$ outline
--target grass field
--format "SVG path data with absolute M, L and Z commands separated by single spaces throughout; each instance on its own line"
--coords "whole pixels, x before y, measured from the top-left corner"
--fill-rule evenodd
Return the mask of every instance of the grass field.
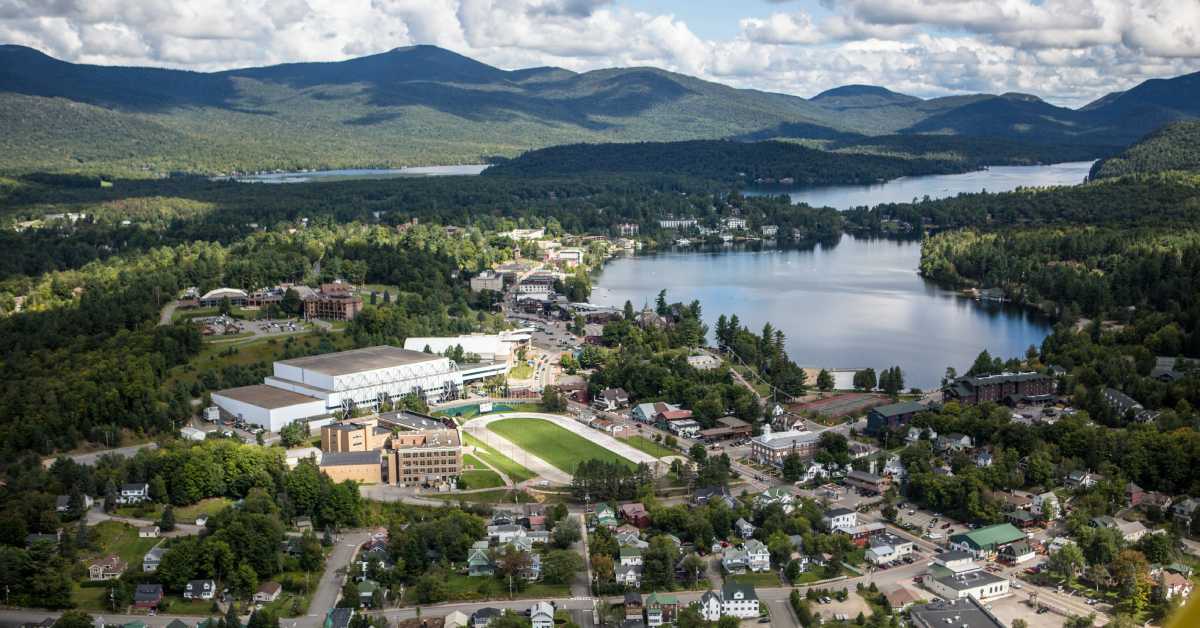
M 508 599 L 508 590 L 506 584 L 495 578 L 477 577 L 472 577 L 460 574 L 447 574 L 446 583 L 449 601 L 481 601 L 489 599 Z M 569 585 L 552 585 L 540 583 L 529 583 L 520 591 L 514 591 L 513 598 L 518 599 L 545 599 L 566 597 L 570 596 Z
M 576 434 L 543 419 L 521 418 L 499 420 L 489 424 L 488 428 L 517 446 L 540 458 L 550 464 L 568 473 L 573 473 L 579 462 L 589 459 L 597 459 L 624 464 L 631 468 L 635 467 L 634 463 Z
M 474 456 L 464 454 L 463 459 L 464 468 L 470 466 L 475 468 L 471 470 L 465 470 L 459 475 L 465 489 L 475 489 L 494 488 L 504 486 L 504 482 L 500 475 L 486 466 Z
M 127 562 L 131 570 L 135 568 L 140 569 L 142 559 L 146 552 L 162 540 L 158 538 L 140 538 L 136 529 L 129 525 L 113 521 L 105 521 L 95 525 L 91 529 L 94 542 L 101 550 L 87 556 L 88 560 L 115 553 L 123 560 Z
M 195 504 L 174 509 L 176 524 L 194 524 L 197 517 L 203 514 L 211 516 L 232 504 L 232 500 L 221 497 L 201 500 Z M 137 506 L 125 506 L 117 508 L 116 513 L 121 516 L 153 520 L 157 521 L 162 514 L 163 506 L 158 504 L 145 504 Z
M 508 476 L 514 482 L 521 482 L 537 477 L 532 472 L 509 458 L 501 454 L 470 434 L 464 432 L 465 442 L 475 447 L 475 456 L 485 461 Z
M 507 376 L 511 379 L 522 380 L 529 379 L 533 374 L 534 368 L 526 363 L 520 363 L 513 367 Z
M 670 449 L 650 439 L 640 436 L 636 436 L 618 439 L 623 442 L 649 455 L 659 458 L 671 455 L 679 455 L 679 452 Z
M 772 571 L 758 573 L 749 573 L 726 576 L 726 580 L 744 584 L 749 584 L 756 587 L 777 587 L 781 586 L 780 579 L 776 572 Z

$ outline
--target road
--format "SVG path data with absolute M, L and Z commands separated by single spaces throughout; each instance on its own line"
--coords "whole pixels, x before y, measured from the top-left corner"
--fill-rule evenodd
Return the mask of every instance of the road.
M 323 625 L 326 610 L 334 607 L 346 577 L 344 568 L 348 565 L 356 554 L 359 547 L 370 539 L 370 530 L 355 530 L 338 535 L 333 549 L 326 560 L 326 568 L 310 603 L 308 616 L 297 619 L 297 628 L 316 628 Z
M 154 442 L 149 442 L 136 445 L 95 451 L 93 452 L 71 454 L 67 453 L 61 454 L 43 459 L 42 463 L 44 467 L 49 468 L 57 458 L 62 457 L 70 458 L 77 463 L 83 465 L 91 466 L 96 464 L 99 458 L 107 454 L 113 454 L 125 457 L 131 457 L 138 451 L 142 449 L 155 449 L 158 445 Z
M 166 326 L 171 324 L 174 313 L 181 303 L 177 299 L 166 304 L 160 312 L 160 320 L 158 324 L 160 326 Z

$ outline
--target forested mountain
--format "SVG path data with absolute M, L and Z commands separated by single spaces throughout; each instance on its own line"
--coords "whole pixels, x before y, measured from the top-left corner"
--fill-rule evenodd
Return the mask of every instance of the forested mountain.
M 1170 170 L 1193 171 L 1200 171 L 1200 121 L 1174 123 L 1155 132 L 1127 149 L 1117 156 L 1099 161 L 1093 166 L 1091 177 L 1095 179 L 1137 173 L 1150 173 Z
M 27 47 L 0 45 L 0 121 L 5 126 L 0 172 L 63 171 L 123 174 L 179 170 L 206 173 L 259 170 L 477 162 L 492 155 L 512 156 L 528 150 L 566 143 L 790 138 L 820 141 L 850 141 L 859 136 L 941 134 L 1089 146 L 1093 156 L 1109 154 L 1163 123 L 1200 114 L 1200 74 L 1149 82 L 1078 111 L 1057 107 L 1026 95 L 970 95 L 924 100 L 873 86 L 851 85 L 830 90 L 810 99 L 730 87 L 654 68 L 612 68 L 579 73 L 553 67 L 506 71 L 433 46 L 415 46 L 338 62 L 289 64 L 206 73 L 152 68 L 105 67 L 62 62 Z
M 932 135 L 910 136 L 903 135 L 871 136 L 850 135 L 826 142 L 824 151 L 785 141 L 740 142 L 708 140 L 662 143 L 620 143 L 560 145 L 532 151 L 487 169 L 484 175 L 525 177 L 566 176 L 605 173 L 642 174 L 657 173 L 687 176 L 736 184 L 768 183 L 815 184 L 867 183 L 908 176 L 965 172 L 987 165 L 1014 165 L 1085 160 L 1094 155 L 1095 147 L 1038 144 L 1001 139 Z

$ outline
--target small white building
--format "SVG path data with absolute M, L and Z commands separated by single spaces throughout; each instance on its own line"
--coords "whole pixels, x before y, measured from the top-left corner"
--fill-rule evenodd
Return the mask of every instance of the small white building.
M 857 512 L 846 508 L 835 508 L 825 512 L 822 518 L 822 522 L 825 528 L 831 532 L 837 530 L 854 528 L 857 524 Z
M 180 436 L 185 440 L 198 441 L 204 441 L 208 433 L 190 426 L 185 426 L 180 429 Z
M 531 624 L 531 628 L 554 628 L 554 608 L 549 602 L 537 602 L 531 607 L 529 616 Z

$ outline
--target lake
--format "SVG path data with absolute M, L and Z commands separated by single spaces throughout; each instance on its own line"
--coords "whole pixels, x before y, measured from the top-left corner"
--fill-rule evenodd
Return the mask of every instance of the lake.
M 591 302 L 620 308 L 627 299 L 637 308 L 653 303 L 659 289 L 667 288 L 669 302 L 700 300 L 710 333 L 719 314 L 736 314 L 744 325 L 757 333 L 767 321 L 784 332 L 789 356 L 801 366 L 849 368 L 901 366 L 906 375 L 906 385 L 929 389 L 937 386 L 948 365 L 965 372 L 982 349 L 1005 357 L 1023 355 L 1028 345 L 1039 345 L 1050 329 L 1048 322 L 1025 309 L 1000 303 L 981 303 L 943 289 L 917 275 L 920 241 L 861 239 L 845 235 L 834 245 L 819 245 L 812 249 L 695 251 L 675 251 L 610 260 L 595 279 Z
M 928 196 L 933 199 L 951 197 L 961 193 L 1010 191 L 1020 187 L 1071 185 L 1082 183 L 1089 173 L 1093 162 L 1089 161 L 1036 166 L 998 166 L 963 174 L 905 177 L 878 184 L 804 187 L 786 186 L 760 186 L 744 190 L 745 195 L 789 195 L 793 203 L 805 203 L 813 207 L 831 207 L 842 210 L 863 206 L 873 206 L 878 204 L 908 202 Z
M 266 173 L 233 177 L 240 182 L 267 183 L 299 183 L 315 181 L 327 181 L 347 179 L 373 179 L 399 177 L 479 175 L 490 164 L 470 164 L 468 165 L 433 166 L 410 167 L 389 169 L 345 169 L 299 172 L 288 172 Z

